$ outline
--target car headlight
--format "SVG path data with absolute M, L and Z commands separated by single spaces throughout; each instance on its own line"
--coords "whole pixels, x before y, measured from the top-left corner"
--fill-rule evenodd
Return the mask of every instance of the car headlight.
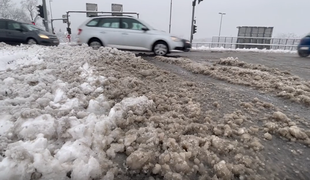
M 49 37 L 45 35 L 41 34 L 39 34 L 39 37 L 43 39 L 49 39 Z
M 173 37 L 171 37 L 172 41 L 178 42 L 182 41 L 178 38 L 176 37 L 171 36 Z

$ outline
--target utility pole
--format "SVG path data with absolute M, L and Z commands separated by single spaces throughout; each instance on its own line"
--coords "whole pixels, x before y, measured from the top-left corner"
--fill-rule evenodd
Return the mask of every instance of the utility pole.
M 49 0 L 50 11 L 51 15 L 51 25 L 52 33 L 55 34 L 53 25 L 52 21 L 53 17 L 52 10 L 51 1 L 53 0 Z
M 190 42 L 191 44 L 193 39 L 194 24 L 194 18 L 195 12 L 196 0 L 193 0 L 192 4 L 193 10 L 192 8 L 192 12 L 191 27 Z
M 46 0 L 42 0 L 43 11 L 44 13 L 44 18 L 43 23 L 44 21 L 45 28 L 47 32 L 49 31 L 48 18 L 47 11 Z
M 171 27 L 172 13 L 172 4 L 173 6 L 172 0 L 171 0 L 170 7 L 170 15 L 169 28 L 169 33 L 171 33 Z

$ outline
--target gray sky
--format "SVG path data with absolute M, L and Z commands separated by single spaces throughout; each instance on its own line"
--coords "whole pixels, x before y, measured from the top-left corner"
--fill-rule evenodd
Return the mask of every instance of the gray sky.
M 197 33 L 194 38 L 207 38 L 218 35 L 219 30 L 220 18 L 219 12 L 225 12 L 227 15 L 223 17 L 222 36 L 237 36 L 237 26 L 270 26 L 274 27 L 273 37 L 283 33 L 294 33 L 300 36 L 307 34 L 310 30 L 310 23 L 306 23 L 310 1 L 308 0 L 298 0 L 294 1 L 288 0 L 205 0 L 196 6 Z M 170 0 L 52 0 L 53 18 L 59 18 L 68 10 L 86 10 L 86 2 L 93 3 L 97 3 L 100 11 L 111 11 L 111 3 L 119 3 L 124 5 L 124 11 L 133 11 L 141 13 L 139 17 L 157 29 L 163 30 L 168 32 L 170 4 Z M 172 34 L 180 36 L 185 38 L 189 38 L 192 7 L 192 0 L 173 0 L 172 29 Z M 71 14 L 72 30 L 76 31 L 77 27 L 86 19 L 86 15 Z M 65 25 L 59 22 L 55 24 L 57 31 L 60 27 L 64 30 Z

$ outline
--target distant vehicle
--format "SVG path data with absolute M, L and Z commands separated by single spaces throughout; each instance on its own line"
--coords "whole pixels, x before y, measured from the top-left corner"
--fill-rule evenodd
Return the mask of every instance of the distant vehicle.
M 41 29 L 37 27 L 32 24 L 23 23 L 7 19 L 0 19 L 0 42 L 2 42 L 13 45 L 26 44 L 32 45 L 33 44 L 45 45 L 50 46 L 59 45 L 59 40 L 56 36 Z
M 301 39 L 301 40 L 298 46 L 298 55 L 301 57 L 308 57 L 310 54 L 310 34 L 308 34 L 308 35 Z
M 93 17 L 89 19 L 80 26 L 78 30 L 78 44 L 87 44 L 93 48 L 97 49 L 101 46 L 107 46 L 125 50 L 146 51 L 153 52 L 157 55 L 163 56 L 174 51 L 190 51 L 191 45 L 189 41 L 171 35 L 165 32 L 157 30 L 152 27 L 145 22 L 137 18 L 129 16 L 100 16 L 98 17 Z

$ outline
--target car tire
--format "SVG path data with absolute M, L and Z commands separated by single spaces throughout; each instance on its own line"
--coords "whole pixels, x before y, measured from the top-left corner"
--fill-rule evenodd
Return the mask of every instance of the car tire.
M 37 42 L 35 39 L 31 38 L 30 37 L 27 41 L 28 46 L 29 45 L 33 45 L 38 43 Z
M 298 55 L 301 57 L 308 57 L 310 55 L 309 52 L 303 51 L 298 51 Z
M 89 46 L 93 48 L 94 50 L 98 50 L 101 46 L 103 46 L 102 42 L 98 39 L 91 39 L 89 42 Z
M 164 41 L 161 41 L 157 42 L 154 44 L 153 51 L 155 55 L 160 56 L 164 56 L 168 54 L 169 50 L 167 43 L 164 42 Z

